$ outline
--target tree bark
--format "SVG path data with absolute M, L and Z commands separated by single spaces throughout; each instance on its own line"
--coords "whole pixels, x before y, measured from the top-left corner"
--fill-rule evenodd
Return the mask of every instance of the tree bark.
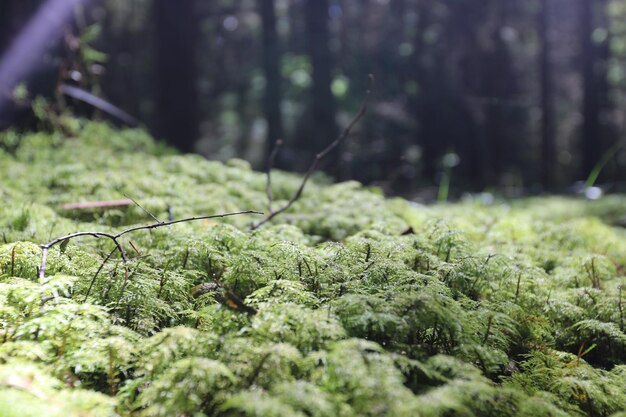
M 416 134 L 416 142 L 421 146 L 423 165 L 421 175 L 428 181 L 433 180 L 437 171 L 437 156 L 435 126 L 430 109 L 433 108 L 431 100 L 433 96 L 432 92 L 433 86 L 433 78 L 430 74 L 429 69 L 425 68 L 424 59 L 427 49 L 424 43 L 424 35 L 431 22 L 430 17 L 429 8 L 424 1 L 418 1 L 416 7 L 416 12 L 418 16 L 418 23 L 413 40 L 414 54 L 415 76 L 414 80 L 419 87 L 419 91 L 416 95 L 415 100 L 415 109 L 416 119 L 419 124 Z
M 198 118 L 196 82 L 197 76 L 195 53 L 195 44 L 197 37 L 197 21 L 194 15 L 195 4 L 194 0 L 154 0 L 154 7 L 156 38 L 156 87 L 156 111 L 157 119 L 156 134 L 181 150 L 186 152 L 193 151 L 195 142 L 198 136 Z
M 541 48 L 539 58 L 539 66 L 541 82 L 540 92 L 541 120 L 541 183 L 544 189 L 551 190 L 555 185 L 555 170 L 557 163 L 556 152 L 553 97 L 554 92 L 552 76 L 552 72 L 550 33 L 550 13 L 549 8 L 550 0 L 542 0 L 542 4 L 538 16 L 538 25 Z
M 604 6 L 604 1 L 599 6 L 595 1 L 581 0 L 580 7 L 581 49 L 580 57 L 582 62 L 581 70 L 582 74 L 583 94 L 582 112 L 583 118 L 581 147 L 582 161 L 582 177 L 586 178 L 602 156 L 605 146 L 601 122 L 601 113 L 604 99 L 607 95 L 606 68 L 606 62 L 603 62 L 600 46 L 594 44 L 593 35 L 596 28 L 595 21 L 596 7 Z
M 258 6 L 262 22 L 262 37 L 263 51 L 262 56 L 263 68 L 266 80 L 264 102 L 264 111 L 268 127 L 266 142 L 266 153 L 268 157 L 276 141 L 284 138 L 284 130 L 281 112 L 282 93 L 281 88 L 280 61 L 280 57 L 276 27 L 275 5 L 273 0 L 258 0 Z
M 335 139 L 339 133 L 335 118 L 336 112 L 336 104 L 331 89 L 333 64 L 329 46 L 330 37 L 328 23 L 328 0 L 306 0 L 305 9 L 307 33 L 307 52 L 310 58 L 312 66 L 312 88 L 309 108 L 308 123 L 304 148 L 311 152 L 317 152 Z M 337 167 L 339 150 L 330 155 L 327 167 Z

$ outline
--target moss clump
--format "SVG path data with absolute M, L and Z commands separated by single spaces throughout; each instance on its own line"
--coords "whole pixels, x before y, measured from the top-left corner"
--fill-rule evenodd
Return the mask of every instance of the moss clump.
M 75 231 L 115 232 L 126 226 L 153 222 L 139 207 L 84 211 L 63 209 L 61 204 L 94 199 L 113 200 L 129 193 L 162 220 L 171 213 L 177 218 L 247 209 L 265 209 L 265 177 L 241 161 L 223 164 L 173 152 L 155 143 L 142 131 L 116 131 L 102 124 L 82 122 L 81 134 L 71 140 L 56 134 L 0 134 L 0 169 L 8 174 L 0 189 L 5 204 L 0 209 L 0 405 L 3 415 L 244 416 L 565 416 L 569 415 L 608 416 L 626 412 L 626 365 L 625 302 L 626 232 L 613 226 L 624 216 L 626 197 L 612 196 L 595 203 L 561 198 L 533 199 L 487 205 L 474 201 L 425 208 L 400 199 L 388 199 L 355 183 L 329 184 L 314 180 L 293 208 L 257 231 L 249 231 L 255 219 L 245 216 L 188 223 L 125 235 L 121 241 L 132 259 L 125 268 L 117 254 L 103 265 L 113 248 L 111 240 L 86 237 L 53 247 L 48 254 L 47 278 L 36 278 L 41 255 L 39 244 Z M 287 200 L 300 184 L 298 176 L 278 172 L 273 179 L 275 201 Z

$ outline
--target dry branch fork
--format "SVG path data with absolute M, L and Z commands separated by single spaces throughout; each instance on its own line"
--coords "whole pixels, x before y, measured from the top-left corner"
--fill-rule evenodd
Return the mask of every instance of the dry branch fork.
M 39 270 L 38 277 L 44 280 L 47 261 L 48 250 L 52 247 L 58 244 L 66 245 L 71 239 L 84 236 L 91 236 L 97 238 L 103 237 L 109 239 L 114 243 L 116 247 L 107 258 L 105 262 L 111 257 L 115 250 L 119 250 L 123 261 L 126 264 L 129 260 L 126 252 L 118 239 L 127 234 L 140 230 L 149 230 L 181 223 L 216 218 L 220 218 L 238 215 L 249 214 L 257 214 L 262 215 L 263 213 L 251 210 L 243 211 L 215 215 L 201 216 L 163 222 L 158 220 L 155 216 L 148 212 L 153 219 L 155 219 L 155 223 L 146 225 L 136 226 L 126 229 L 118 233 L 94 232 L 95 231 L 78 232 L 57 238 L 47 243 L 40 245 L 42 252 L 41 264 Z M 135 202 L 140 207 L 147 212 L 147 210 Z M 126 274 L 128 274 L 128 269 L 125 265 Z
M 301 196 L 308 181 L 319 165 L 320 161 L 347 139 L 351 131 L 366 113 L 368 108 L 369 98 L 374 82 L 374 76 L 369 74 L 370 87 L 367 91 L 361 107 L 340 135 L 324 149 L 320 152 L 316 154 L 303 178 L 299 187 L 290 200 L 281 207 L 275 210 L 272 208 L 273 200 L 273 196 L 271 186 L 271 173 L 276 155 L 283 144 L 281 139 L 277 140 L 275 146 L 268 159 L 267 180 L 266 192 L 268 201 L 268 207 L 269 213 L 263 220 L 251 226 L 251 230 L 255 230 L 270 221 L 278 215 L 288 210 Z

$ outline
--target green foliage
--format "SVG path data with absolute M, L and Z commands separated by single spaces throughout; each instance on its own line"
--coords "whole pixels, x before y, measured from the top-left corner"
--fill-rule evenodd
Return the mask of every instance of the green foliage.
M 533 394 L 539 391 L 545 391 L 551 393 L 555 404 L 572 415 L 608 415 L 623 410 L 626 403 L 623 397 L 623 388 L 626 381 L 623 365 L 614 367 L 610 372 L 592 367 L 579 357 L 567 353 L 555 351 L 541 352 L 537 351 L 530 354 L 527 359 L 521 365 L 522 372 L 513 375 L 507 383 L 522 388 L 528 392 Z
M 34 417 L 43 416 L 60 417 L 64 416 L 79 417 L 94 416 L 92 417 L 118 416 L 114 409 L 116 401 L 105 395 L 80 389 L 76 387 L 66 388 L 61 380 L 49 376 L 44 369 L 33 363 L 16 360 L 0 365 L 0 408 L 3 416 L 12 417 Z
M 40 133 L 17 137 L 10 152 L 0 153 L 0 168 L 8 175 L 0 190 L 7 203 L 0 208 L 0 231 L 4 242 L 0 247 L 0 408 L 5 415 L 242 416 L 515 416 L 618 415 L 626 406 L 626 367 L 625 302 L 626 234 L 612 225 L 623 213 L 624 197 L 614 196 L 595 202 L 545 198 L 488 207 L 474 201 L 428 208 L 384 197 L 353 182 L 333 185 L 314 180 L 294 207 L 259 230 L 248 231 L 253 220 L 244 216 L 186 223 L 128 234 L 120 240 L 131 260 L 124 265 L 111 241 L 87 236 L 53 247 L 48 253 L 47 278 L 38 279 L 42 243 L 75 231 L 114 232 L 131 225 L 153 222 L 141 208 L 65 210 L 61 204 L 93 199 L 110 200 L 129 194 L 162 220 L 172 211 L 175 218 L 265 207 L 265 178 L 240 160 L 225 164 L 177 154 L 153 142 L 142 130 L 116 131 L 105 125 L 80 121 L 76 139 Z M 300 183 L 299 177 L 278 172 L 273 179 L 275 202 L 288 199 Z
M 229 387 L 235 384 L 236 378 L 226 365 L 217 361 L 205 358 L 191 357 L 174 362 L 165 372 L 152 380 L 139 397 L 138 404 L 144 410 L 139 414 L 147 416 L 166 416 L 197 413 L 197 411 L 206 408 L 210 409 L 219 398 L 225 395 Z

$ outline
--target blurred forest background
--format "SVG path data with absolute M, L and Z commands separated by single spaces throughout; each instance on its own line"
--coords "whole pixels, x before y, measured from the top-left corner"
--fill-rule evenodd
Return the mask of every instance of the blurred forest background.
M 303 171 L 315 153 L 330 143 L 357 112 L 365 96 L 370 72 L 376 79 L 368 113 L 351 137 L 324 167 L 337 179 L 354 179 L 383 187 L 387 192 L 407 194 L 435 187 L 443 179 L 451 180 L 457 190 L 495 190 L 511 194 L 569 190 L 574 183 L 600 171 L 599 181 L 614 190 L 626 190 L 626 149 L 621 146 L 626 125 L 626 0 L 105 0 L 0 0 L 0 95 L 12 97 L 12 104 L 0 109 L 0 127 L 36 128 L 23 97 L 42 93 L 53 99 L 61 93 L 60 85 L 78 87 L 104 99 L 133 116 L 155 135 L 185 151 L 195 151 L 214 159 L 245 158 L 261 170 L 276 139 L 286 140 L 277 161 L 278 168 Z M 63 21 L 63 31 L 49 31 L 44 48 L 21 77 L 2 78 L 19 38 L 31 24 L 57 26 Z M 74 102 L 77 113 L 91 117 L 106 117 L 101 111 Z M 50 4 L 73 3 L 72 14 L 66 18 Z M 40 50 L 27 38 L 21 49 Z M 39 21 L 33 23 L 47 2 L 50 7 Z

